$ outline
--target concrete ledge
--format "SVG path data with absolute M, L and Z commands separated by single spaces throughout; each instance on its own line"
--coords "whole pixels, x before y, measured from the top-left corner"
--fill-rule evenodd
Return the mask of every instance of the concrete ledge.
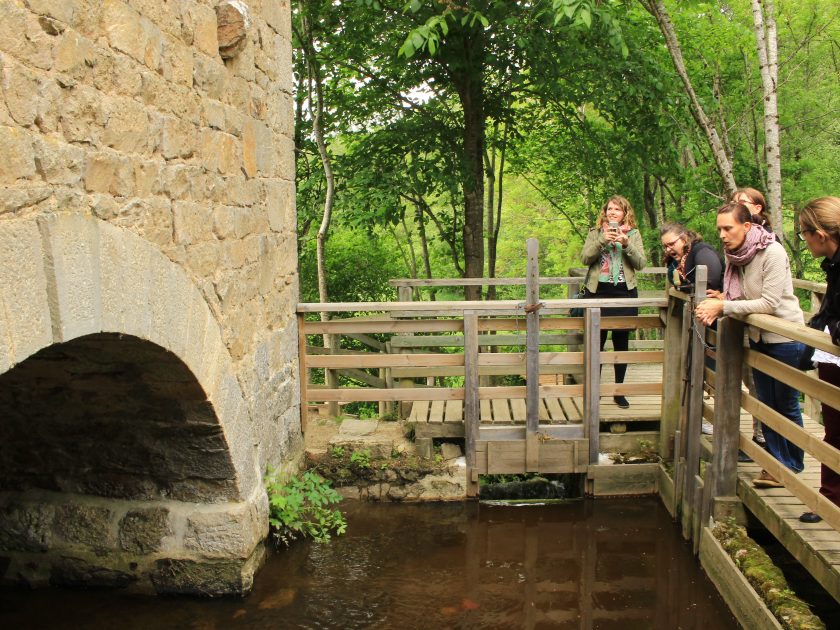
M 700 541 L 699 554 L 701 565 L 719 592 L 742 627 L 749 629 L 781 629 L 782 627 L 770 611 L 708 528 L 703 528 Z

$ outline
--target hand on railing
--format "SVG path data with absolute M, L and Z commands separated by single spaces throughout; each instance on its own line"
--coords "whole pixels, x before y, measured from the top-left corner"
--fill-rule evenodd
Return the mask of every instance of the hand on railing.
M 525 313 L 535 313 L 544 306 L 544 302 L 537 302 L 539 303 L 529 304 L 525 305 L 524 309 Z
M 695 309 L 695 315 L 697 318 L 703 325 L 708 326 L 712 324 L 716 319 L 722 315 L 724 307 L 724 302 L 719 297 L 703 300 Z

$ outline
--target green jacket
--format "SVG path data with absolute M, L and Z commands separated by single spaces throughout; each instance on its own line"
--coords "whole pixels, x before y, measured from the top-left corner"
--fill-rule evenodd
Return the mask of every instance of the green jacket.
M 585 286 L 592 293 L 596 292 L 600 270 L 600 259 L 601 251 L 607 246 L 607 242 L 602 231 L 598 228 L 593 227 L 589 231 L 582 251 L 581 258 L 582 263 L 589 267 Z M 622 258 L 625 278 L 628 289 L 637 287 L 635 275 L 636 271 L 645 267 L 647 262 L 642 239 L 638 229 L 632 229 L 628 234 L 628 246 L 622 249 Z

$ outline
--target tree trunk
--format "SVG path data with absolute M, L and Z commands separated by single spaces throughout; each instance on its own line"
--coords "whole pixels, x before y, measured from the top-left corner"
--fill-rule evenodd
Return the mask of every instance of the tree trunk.
M 484 272 L 484 178 L 485 124 L 482 62 L 484 45 L 481 30 L 463 34 L 462 68 L 453 72 L 454 81 L 458 91 L 464 118 L 464 123 L 462 140 L 464 171 L 462 188 L 464 197 L 463 241 L 465 274 L 466 278 L 481 278 Z M 465 287 L 465 300 L 481 300 L 481 286 Z
M 418 231 L 420 236 L 422 256 L 423 265 L 425 273 L 425 278 L 432 279 L 432 272 L 431 268 L 427 237 L 425 229 L 425 224 L 422 209 L 419 205 L 415 205 L 415 220 L 418 226 Z M 430 300 L 435 302 L 436 296 L 436 291 L 433 287 L 430 291 Z
M 662 0 L 640 0 L 641 4 L 656 18 L 675 68 L 683 84 L 690 101 L 690 110 L 695 120 L 705 135 L 713 155 L 718 173 L 728 194 L 734 192 L 737 187 L 734 179 L 732 163 L 714 126 L 710 121 L 696 94 L 686 69 L 680 45 L 668 13 Z
M 776 233 L 783 241 L 781 173 L 781 163 L 778 108 L 777 101 L 778 69 L 776 27 L 773 0 L 767 0 L 760 0 L 751 0 L 755 33 L 763 90 L 765 145 L 765 158 L 767 165 L 767 211 L 771 218 Z

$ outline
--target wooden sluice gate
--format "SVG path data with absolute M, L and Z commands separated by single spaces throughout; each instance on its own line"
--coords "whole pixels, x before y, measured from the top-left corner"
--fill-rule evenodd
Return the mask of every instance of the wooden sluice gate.
M 705 296 L 705 268 L 698 268 L 694 295 L 666 289 L 632 300 L 539 299 L 539 286 L 566 285 L 569 297 L 576 293 L 581 277 L 539 278 L 535 246 L 529 243 L 528 277 L 519 279 L 416 280 L 399 282 L 400 302 L 298 305 L 302 373 L 324 369 L 323 384 L 302 383 L 301 401 L 334 407 L 354 401 L 378 402 L 380 414 L 396 414 L 413 425 L 419 451 L 431 455 L 433 441 L 464 440 L 469 494 L 477 495 L 480 474 L 577 473 L 584 476 L 588 495 L 657 494 L 706 564 L 722 553 L 709 533 L 710 522 L 732 516 L 743 521 L 746 509 L 760 520 L 836 600 L 840 599 L 840 510 L 818 493 L 820 463 L 840 471 L 840 451 L 822 442 L 822 428 L 816 421 L 819 400 L 840 408 L 840 389 L 819 381 L 814 375 L 781 365 L 744 347 L 745 322 L 840 355 L 828 335 L 764 315 L 720 319 L 717 332 L 698 325 L 692 315 L 694 303 Z M 806 395 L 806 426 L 803 430 L 754 399 L 741 383 L 745 363 L 793 385 Z M 411 300 L 413 287 L 459 284 L 525 285 L 526 300 L 424 302 Z M 806 471 L 793 476 L 751 440 L 753 416 L 806 450 Z M 599 349 L 601 329 L 633 329 L 640 336 L 626 353 Z M 662 462 L 605 465 L 603 454 L 638 451 L 642 445 L 657 452 Z M 763 491 L 752 487 L 751 479 L 762 467 L 784 483 L 784 488 Z M 647 312 L 635 317 L 601 317 L 601 309 L 631 303 Z M 612 363 L 629 363 L 626 383 L 614 384 Z M 305 321 L 306 314 L 326 311 L 344 316 L 330 321 Z M 814 511 L 824 519 L 818 524 L 798 523 L 802 511 Z M 305 342 L 310 335 L 323 335 L 325 348 L 314 348 Z M 628 397 L 630 409 L 619 409 L 611 399 L 618 394 Z M 338 386 L 338 372 L 365 386 Z M 714 435 L 704 435 L 700 428 L 704 419 L 714 425 Z M 754 464 L 738 463 L 739 448 L 753 458 Z M 819 293 L 820 285 L 795 281 L 799 287 Z M 341 349 L 340 338 L 352 339 L 355 350 Z M 582 307 L 584 317 L 569 317 L 571 307 Z M 724 595 L 735 586 L 717 584 Z M 541 306 L 530 314 L 524 311 L 528 304 Z

